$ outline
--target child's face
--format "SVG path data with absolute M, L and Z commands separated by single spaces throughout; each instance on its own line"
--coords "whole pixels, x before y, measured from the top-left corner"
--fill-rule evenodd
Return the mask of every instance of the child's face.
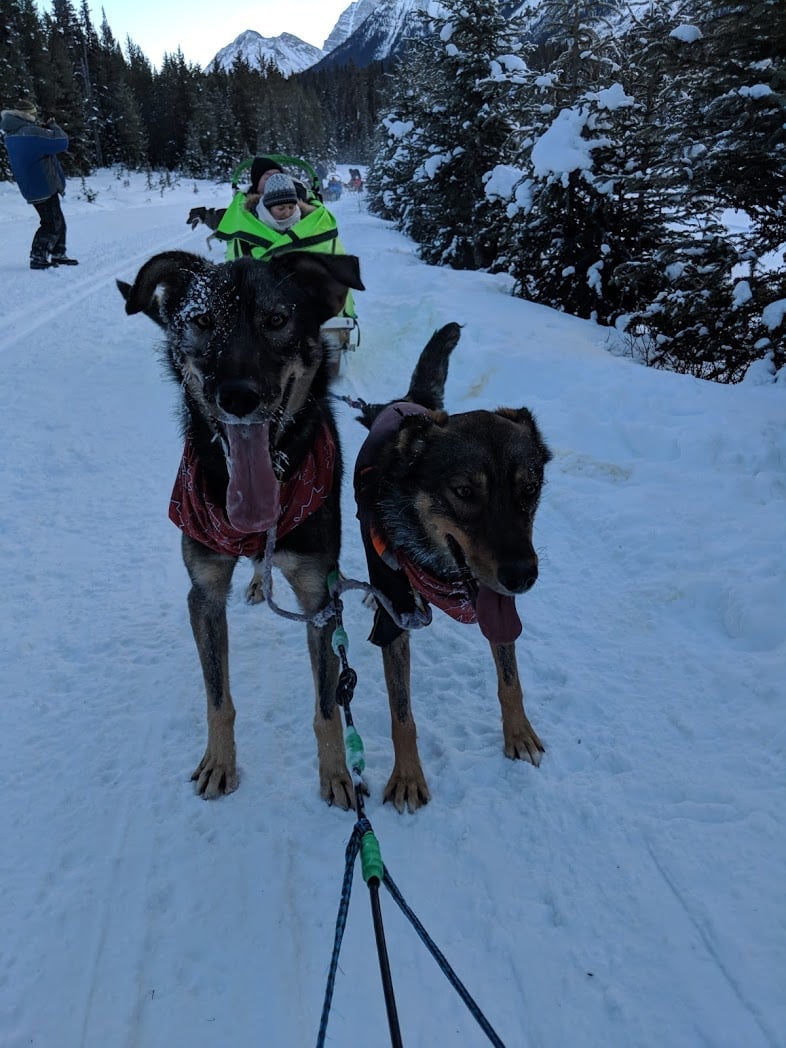
M 285 220 L 291 217 L 295 212 L 297 205 L 290 203 L 272 205 L 269 209 L 271 215 L 277 220 Z

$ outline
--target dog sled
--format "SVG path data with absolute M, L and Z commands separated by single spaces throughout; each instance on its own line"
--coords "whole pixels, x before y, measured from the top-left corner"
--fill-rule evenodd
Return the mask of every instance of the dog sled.
M 265 158 L 278 164 L 295 181 L 299 196 L 314 207 L 294 226 L 284 232 L 274 230 L 261 221 L 249 207 L 247 191 L 240 188 L 243 177 L 252 168 L 254 157 L 246 158 L 233 169 L 231 180 L 234 197 L 226 209 L 213 211 L 214 220 L 210 222 L 202 215 L 199 219 L 215 229 L 211 237 L 224 243 L 226 260 L 248 256 L 264 261 L 295 251 L 347 254 L 339 238 L 336 217 L 324 206 L 322 181 L 316 169 L 306 160 L 285 154 L 266 154 Z M 342 312 L 321 326 L 322 340 L 327 350 L 331 374 L 336 377 L 340 373 L 347 354 L 359 347 L 360 333 L 352 293 L 349 289 Z
M 305 186 L 311 198 L 319 202 L 323 201 L 323 192 L 322 181 L 316 169 L 305 159 L 285 154 L 265 154 L 265 159 L 270 160 L 282 167 L 285 172 Z M 250 171 L 254 161 L 254 157 L 249 157 L 239 163 L 232 173 L 232 185 L 233 191 L 238 191 L 241 178 L 246 171 Z
M 323 192 L 325 202 L 335 202 L 341 198 L 343 190 L 343 184 L 337 175 L 332 175 L 325 185 Z

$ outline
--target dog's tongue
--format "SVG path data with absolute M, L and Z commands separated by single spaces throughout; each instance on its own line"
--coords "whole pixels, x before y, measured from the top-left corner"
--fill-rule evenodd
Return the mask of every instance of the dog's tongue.
M 516 640 L 523 630 L 513 597 L 499 594 L 483 584 L 479 584 L 475 605 L 478 623 L 483 634 L 490 642 L 496 644 L 511 643 Z
M 237 424 L 226 427 L 229 450 L 229 480 L 226 499 L 227 516 L 231 526 L 240 532 L 248 534 L 267 530 L 277 522 L 280 512 L 279 485 L 272 466 L 269 447 L 269 427 L 267 423 L 258 423 L 251 425 Z

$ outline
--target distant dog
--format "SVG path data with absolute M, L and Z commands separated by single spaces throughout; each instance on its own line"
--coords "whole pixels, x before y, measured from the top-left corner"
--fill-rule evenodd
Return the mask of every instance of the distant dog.
M 202 223 L 212 230 L 211 234 L 206 237 L 206 242 L 208 249 L 212 251 L 212 246 L 213 242 L 216 238 L 215 233 L 226 210 L 225 208 L 217 209 L 213 208 L 199 207 L 190 208 L 187 221 L 193 231 Z
M 363 289 L 356 256 L 292 252 L 266 264 L 247 258 L 217 265 L 187 252 L 171 251 L 150 258 L 131 285 L 117 281 L 129 314 L 144 312 L 164 329 L 168 368 L 182 390 L 185 449 L 170 505 L 170 518 L 183 530 L 182 552 L 192 585 L 187 602 L 206 687 L 208 735 L 206 752 L 193 775 L 199 794 L 208 798 L 233 791 L 238 785 L 234 731 L 235 709 L 229 687 L 226 605 L 233 572 L 239 556 L 262 557 L 269 528 L 277 529 L 274 561 L 291 585 L 304 612 L 312 615 L 328 604 L 327 575 L 339 564 L 341 459 L 335 423 L 328 400 L 328 375 L 319 326 L 342 309 L 348 288 Z M 337 661 L 331 650 L 331 629 L 308 624 L 307 635 L 316 694 L 315 726 L 322 796 L 329 802 L 350 808 L 354 800 L 353 785 L 345 764 L 341 719 L 335 707 Z
M 199 224 L 205 224 L 214 232 L 217 228 L 226 210 L 225 208 L 216 209 L 212 208 L 200 207 L 191 208 L 186 222 L 191 226 L 192 230 L 196 229 Z
M 524 408 L 447 415 L 442 409 L 449 357 L 460 336 L 459 326 L 451 323 L 435 333 L 419 359 L 406 397 L 390 405 L 365 405 L 361 419 L 370 429 L 355 468 L 355 491 L 371 584 L 383 595 L 388 608 L 378 605 L 370 639 L 381 648 L 390 703 L 395 764 L 383 796 L 399 809 L 415 810 L 430 799 L 417 748 L 415 723 L 411 712 L 409 634 L 405 627 L 430 621 L 429 604 L 435 604 L 460 622 L 478 622 L 491 647 L 497 675 L 505 755 L 539 764 L 544 747 L 525 714 L 514 645 L 521 630 L 514 597 L 529 590 L 538 576 L 538 559 L 532 543 L 532 527 L 544 480 L 544 468 L 551 456 L 532 414 Z

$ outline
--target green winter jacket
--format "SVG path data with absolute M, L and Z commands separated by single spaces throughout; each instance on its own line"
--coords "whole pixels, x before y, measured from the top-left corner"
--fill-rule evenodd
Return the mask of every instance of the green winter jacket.
M 226 243 L 226 259 L 230 260 L 247 255 L 265 261 L 284 253 L 295 251 L 308 251 L 339 254 L 345 254 L 346 250 L 340 242 L 335 217 L 323 205 L 306 215 L 294 226 L 284 232 L 274 230 L 259 220 L 246 206 L 247 198 L 245 192 L 238 192 L 225 212 L 214 234 L 216 238 Z M 355 317 L 353 301 L 350 291 L 343 314 Z

